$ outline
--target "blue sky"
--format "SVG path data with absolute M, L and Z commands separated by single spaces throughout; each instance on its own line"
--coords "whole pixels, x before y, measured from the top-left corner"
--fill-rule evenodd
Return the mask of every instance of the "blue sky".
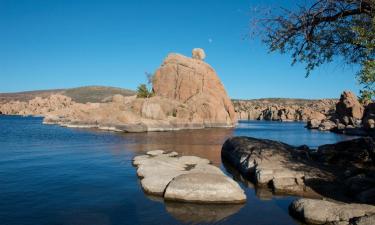
M 279 6 L 281 1 L 271 0 L 192 0 L 188 1 L 166 0 L 103 1 L 89 0 L 27 0 L 0 0 L 0 92 L 10 92 L 41 89 L 66 88 L 87 85 L 107 85 L 134 89 L 141 83 L 146 82 L 145 72 L 154 72 L 169 52 L 177 52 L 190 56 L 193 48 L 200 47 L 205 49 L 207 56 L 206 61 L 214 67 L 232 98 L 290 97 L 307 98 L 322 98 L 337 97 L 345 88 L 357 92 L 359 88 L 355 79 L 356 68 L 339 62 L 323 66 L 313 72 L 309 78 L 305 78 L 304 65 L 298 64 L 292 67 L 290 55 L 269 54 L 266 46 L 259 41 L 245 38 L 249 30 L 249 23 L 251 16 L 251 8 L 256 7 Z M 284 6 L 292 6 L 296 1 L 284 1 Z

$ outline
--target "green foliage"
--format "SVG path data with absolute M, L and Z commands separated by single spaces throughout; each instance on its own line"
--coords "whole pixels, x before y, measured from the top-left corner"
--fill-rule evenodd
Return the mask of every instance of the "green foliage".
M 260 20 L 265 32 L 265 36 L 263 36 L 263 41 L 268 45 L 271 52 L 276 51 L 283 53 L 288 52 L 292 54 L 292 63 L 301 62 L 306 64 L 306 77 L 317 67 L 325 63 L 333 61 L 335 57 L 342 59 L 349 64 L 358 64 L 363 66 L 357 75 L 359 83 L 363 86 L 362 94 L 364 98 L 370 98 L 375 95 L 374 87 L 375 31 L 375 0 L 352 0 L 348 1 L 336 0 L 316 0 L 309 6 L 302 6 L 293 11 L 283 10 L 276 15 L 271 13 L 271 18 L 264 18 Z
M 374 58 L 375 46 L 375 17 L 372 20 L 372 26 L 364 28 L 365 27 L 354 27 L 354 32 L 356 32 L 357 36 L 355 43 L 360 45 L 365 46 L 366 52 L 366 59 L 361 62 L 361 70 L 358 72 L 357 77 L 359 84 L 363 87 L 361 91 L 361 101 L 365 102 L 371 100 L 375 95 L 375 62 Z
M 362 102 L 365 102 L 371 100 L 375 95 L 375 62 L 374 60 L 370 61 L 371 60 L 363 62 L 362 67 L 362 68 L 358 74 L 358 80 L 361 85 L 363 85 L 363 89 L 361 91 L 361 96 L 360 98 Z
M 140 84 L 137 89 L 137 97 L 140 98 L 148 98 L 153 96 L 154 94 L 153 92 L 148 89 L 146 84 Z

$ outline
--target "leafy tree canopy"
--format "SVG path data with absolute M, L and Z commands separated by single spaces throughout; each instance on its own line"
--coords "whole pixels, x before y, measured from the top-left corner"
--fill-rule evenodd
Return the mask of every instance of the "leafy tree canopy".
M 257 27 L 261 27 L 261 33 L 263 40 L 267 45 L 271 52 L 276 51 L 283 53 L 291 53 L 292 59 L 292 63 L 301 62 L 306 64 L 306 76 L 308 76 L 312 70 L 324 63 L 330 62 L 337 56 L 346 63 L 351 64 L 357 64 L 361 65 L 361 69 L 358 73 L 358 81 L 363 87 L 361 92 L 363 98 L 371 98 L 375 93 L 374 85 L 375 77 L 375 0 L 315 0 L 306 5 L 300 6 L 293 10 L 283 9 L 277 13 L 271 12 L 260 19 L 254 21 Z

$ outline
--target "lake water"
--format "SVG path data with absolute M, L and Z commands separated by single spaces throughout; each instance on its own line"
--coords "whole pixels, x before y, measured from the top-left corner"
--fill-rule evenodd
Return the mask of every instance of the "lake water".
M 241 135 L 278 140 L 295 145 L 307 144 L 312 147 L 327 143 L 331 143 L 350 138 L 332 133 L 306 130 L 303 123 L 288 123 L 249 121 L 240 122 L 236 129 L 213 129 L 152 133 L 116 133 L 93 130 L 71 129 L 56 126 L 42 125 L 42 118 L 8 116 L 0 116 L 0 225 L 82 225 L 159 224 L 244 224 L 269 225 L 298 224 L 288 214 L 288 205 L 295 197 L 277 197 L 266 191 L 253 189 L 249 184 L 239 183 L 245 189 L 248 199 L 245 205 L 198 205 L 175 203 L 165 203 L 160 199 L 147 196 L 142 191 L 134 168 L 131 163 L 134 156 L 155 149 L 174 150 L 183 155 L 195 155 L 207 158 L 231 175 L 222 164 L 220 154 L 221 147 L 227 137 Z

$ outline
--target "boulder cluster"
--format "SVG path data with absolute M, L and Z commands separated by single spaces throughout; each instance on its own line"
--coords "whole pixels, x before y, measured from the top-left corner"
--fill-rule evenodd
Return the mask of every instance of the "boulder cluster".
M 371 132 L 375 127 L 375 103 L 370 103 L 366 105 L 362 105 L 358 100 L 354 93 L 349 91 L 345 91 L 341 94 L 340 99 L 336 105 L 334 110 L 323 119 L 319 118 L 312 118 L 308 120 L 307 127 L 311 129 L 317 129 L 325 131 L 332 131 L 340 133 L 359 135 L 366 135 L 371 134 Z
M 133 159 L 133 163 L 137 168 L 137 174 L 141 179 L 141 185 L 144 191 L 148 194 L 154 195 L 162 197 L 166 200 L 172 201 L 196 203 L 242 203 L 246 201 L 246 196 L 244 192 L 236 182 L 227 176 L 218 168 L 210 164 L 209 160 L 194 156 L 180 156 L 175 152 L 167 153 L 161 150 L 148 151 L 146 155 L 137 156 Z
M 374 224 L 363 222 L 375 220 L 375 171 L 375 143 L 373 139 L 368 137 L 346 141 L 335 144 L 323 145 L 315 149 L 310 149 L 306 146 L 295 147 L 284 143 L 270 140 L 247 137 L 234 137 L 227 140 L 222 147 L 222 157 L 224 161 L 238 170 L 242 175 L 255 183 L 258 189 L 269 188 L 276 194 L 289 194 L 322 200 L 304 199 L 294 201 L 290 207 L 291 214 L 305 222 L 312 224 Z
M 53 95 L 43 99 L 38 97 L 28 102 L 13 101 L 0 106 L 0 114 L 28 115 L 36 115 L 43 116 L 45 124 L 57 124 L 68 127 L 95 128 L 109 130 L 130 132 L 161 131 L 184 129 L 193 129 L 211 127 L 231 127 L 235 125 L 237 120 L 234 108 L 219 78 L 213 68 L 203 61 L 205 55 L 203 49 L 193 49 L 193 59 L 179 54 L 169 54 L 153 77 L 153 97 L 147 98 L 136 98 L 136 96 L 125 97 L 120 95 L 114 95 L 111 101 L 103 103 L 77 103 L 62 95 Z
M 259 120 L 282 121 L 308 121 L 312 119 L 317 119 L 324 120 L 329 113 L 334 110 L 334 107 L 337 101 L 333 99 L 312 100 L 274 99 L 260 99 L 256 100 L 233 100 L 235 110 L 239 119 L 244 120 Z
M 42 116 L 54 111 L 60 110 L 71 107 L 74 103 L 71 98 L 65 96 L 60 94 L 54 94 L 50 96 L 45 98 L 37 97 L 27 102 L 17 101 L 13 101 L 5 103 L 0 106 L 0 114 L 13 115 L 19 115 L 26 116 L 31 115 L 38 116 Z

